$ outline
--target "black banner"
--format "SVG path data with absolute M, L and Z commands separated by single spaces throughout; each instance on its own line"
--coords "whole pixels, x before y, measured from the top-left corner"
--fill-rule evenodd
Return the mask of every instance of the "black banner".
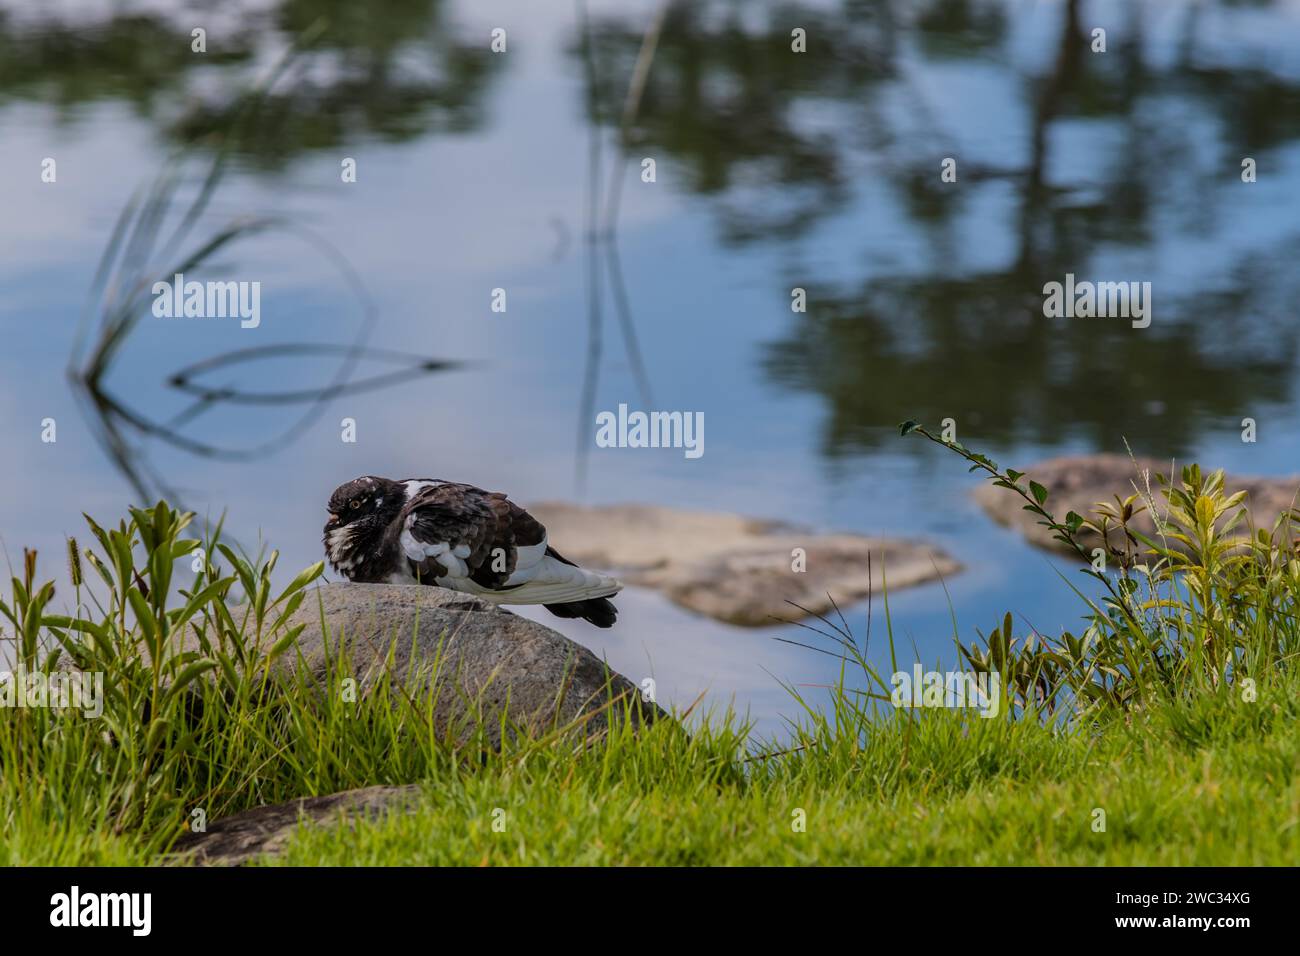
M 905 937 L 951 943 L 984 925 L 989 931 L 1046 932 L 1073 940 L 1130 936 L 1150 941 L 1199 935 L 1231 944 L 1261 930 L 1277 932 L 1291 924 L 1297 873 L 1292 869 L 619 869 L 300 869 L 273 868 L 44 869 L 0 870 L 6 943 L 13 944 L 33 937 L 94 936 L 129 945 L 147 941 L 226 943 L 279 941 L 368 942 L 432 921 L 451 922 L 466 930 L 484 926 L 498 939 L 502 930 L 550 937 L 562 923 L 587 932 L 601 926 L 622 933 L 643 931 L 662 918 L 665 934 L 674 926 L 713 927 L 732 944 L 753 932 L 760 940 L 775 922 L 794 927 L 868 919 L 873 930 L 895 926 Z

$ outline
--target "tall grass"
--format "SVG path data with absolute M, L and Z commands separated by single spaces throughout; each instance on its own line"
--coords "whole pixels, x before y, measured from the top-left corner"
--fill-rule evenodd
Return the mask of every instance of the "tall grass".
M 162 852 L 197 819 L 215 819 L 245 808 L 368 785 L 407 783 L 479 767 L 492 760 L 522 760 L 535 748 L 572 747 L 576 734 L 593 715 L 607 712 L 614 734 L 636 732 L 630 701 L 610 698 L 571 721 L 523 728 L 504 714 L 487 715 L 479 699 L 464 699 L 449 719 L 438 698 L 457 682 L 438 680 L 442 654 L 414 666 L 398 681 L 390 668 L 398 643 L 415 635 L 389 634 L 387 665 L 358 686 L 344 680 L 357 674 L 346 639 L 321 622 L 328 643 L 325 675 L 293 664 L 304 623 L 292 623 L 324 565 L 309 566 L 278 592 L 271 584 L 278 554 L 249 558 L 221 542 L 219 525 L 204 539 L 185 536 L 193 518 L 161 503 L 107 528 L 87 517 L 94 546 L 68 542 L 76 609 L 70 614 L 51 613 L 55 585 L 36 582 L 36 556 L 29 551 L 0 613 L 11 625 L 9 657 L 19 675 L 67 670 L 104 675 L 102 715 L 89 717 L 82 708 L 18 707 L 0 710 L 0 819 L 28 833 L 69 832 L 94 841 L 127 834 L 148 854 Z M 512 745 L 502 753 L 492 745 L 493 731 Z M 103 587 L 93 587 L 81 577 L 88 570 Z

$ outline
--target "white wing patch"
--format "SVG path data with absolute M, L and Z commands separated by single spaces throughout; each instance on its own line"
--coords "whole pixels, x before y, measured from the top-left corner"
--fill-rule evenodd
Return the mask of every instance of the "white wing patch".
M 522 584 L 532 580 L 540 570 L 546 557 L 547 541 L 545 535 L 540 543 L 533 545 L 516 547 L 516 564 L 515 569 L 507 580 L 504 586 L 510 586 Z
M 467 544 L 460 544 L 453 547 L 450 542 L 422 543 L 416 540 L 411 532 L 411 525 L 415 515 L 410 515 L 398 539 L 403 552 L 412 562 L 420 563 L 432 557 L 448 571 L 445 577 L 436 579 L 439 584 L 448 579 L 468 579 L 469 569 L 464 559 L 468 558 L 471 553 L 471 547 Z
M 408 480 L 403 483 L 406 490 L 406 496 L 405 501 L 409 502 L 422 491 L 446 483 L 439 480 Z

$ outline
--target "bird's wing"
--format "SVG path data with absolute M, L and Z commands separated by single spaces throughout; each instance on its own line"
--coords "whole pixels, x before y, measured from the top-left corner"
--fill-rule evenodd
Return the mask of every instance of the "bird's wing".
M 468 484 L 443 482 L 420 489 L 404 507 L 400 520 L 399 544 L 421 580 L 446 579 L 469 582 L 488 589 L 503 588 L 517 569 L 529 567 L 542 559 L 546 550 L 546 532 L 543 525 L 501 493 L 488 492 Z

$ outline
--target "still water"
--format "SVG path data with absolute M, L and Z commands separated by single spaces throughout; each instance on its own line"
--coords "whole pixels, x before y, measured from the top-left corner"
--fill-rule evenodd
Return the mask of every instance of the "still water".
M 330 0 L 205 4 L 0 1 L 0 537 L 11 559 L 36 546 L 50 575 L 83 510 L 105 520 L 162 491 L 227 524 L 243 543 L 279 547 L 285 573 L 319 559 L 323 505 L 332 487 L 359 474 L 448 477 L 510 492 L 515 499 L 654 503 L 935 541 L 966 565 L 953 579 L 891 595 L 893 630 L 905 657 L 953 663 L 953 623 L 968 642 L 1010 610 L 1039 631 L 1076 626 L 1080 608 L 1060 575 L 1071 568 L 994 525 L 968 499 L 974 481 L 956 458 L 896 432 L 898 421 L 955 419 L 961 440 L 1015 467 L 1060 453 L 1133 450 L 1257 474 L 1294 473 L 1300 180 L 1300 3 L 902 2 L 689 2 L 669 8 L 629 123 L 622 118 L 655 2 L 404 1 L 373 6 Z M 779 681 L 815 688 L 836 679 L 834 660 L 775 639 L 805 640 L 798 627 L 743 630 L 695 617 L 647 591 L 628 591 L 613 632 L 539 615 L 675 705 L 732 703 L 772 732 L 796 709 Z M 219 249 L 191 278 L 260 281 L 261 324 L 138 317 L 100 372 L 99 387 L 130 414 L 109 414 L 71 386 L 67 374 L 83 318 L 94 331 L 107 310 L 91 293 L 97 265 L 131 196 L 170 168 L 183 171 L 170 219 L 178 221 L 219 153 L 223 174 L 184 242 L 169 247 L 170 225 L 135 274 L 165 279 L 186 253 L 233 222 L 266 222 Z M 595 448 L 594 413 L 620 404 L 703 412 L 707 453 Z M 1041 287 L 1070 273 L 1086 279 L 1152 282 L 1153 323 L 1043 317 Z M 304 34 L 312 38 L 242 120 L 236 108 Z M 384 385 L 333 391 L 321 402 L 279 402 L 342 380 Z M 209 402 L 170 383 L 173 374 L 232 351 L 236 358 L 184 376 Z M 870 652 L 883 662 L 886 644 L 877 605 Z M 362 338 L 370 353 L 350 366 L 338 351 Z M 410 357 L 461 364 L 412 374 Z M 1258 443 L 1239 441 L 1245 416 L 1259 422 Z M 793 28 L 807 31 L 807 54 L 790 52 Z M 940 182 L 946 157 L 957 159 L 957 183 Z M 791 311 L 793 288 L 806 289 L 808 312 Z M 207 53 L 192 52 L 193 28 L 206 29 Z M 847 612 L 859 636 L 868 618 L 862 605 Z M 1256 161 L 1257 182 L 1241 182 L 1244 157 Z M 356 443 L 340 441 L 342 420 L 355 421 Z M 505 29 L 506 52 L 491 52 L 493 29 Z M 57 423 L 57 442 L 41 442 L 44 419 Z M 1091 52 L 1095 28 L 1106 30 L 1106 52 Z M 46 158 L 57 162 L 56 182 L 41 181 Z M 506 290 L 506 311 L 491 310 L 494 289 Z M 308 349 L 242 354 L 278 344 Z

